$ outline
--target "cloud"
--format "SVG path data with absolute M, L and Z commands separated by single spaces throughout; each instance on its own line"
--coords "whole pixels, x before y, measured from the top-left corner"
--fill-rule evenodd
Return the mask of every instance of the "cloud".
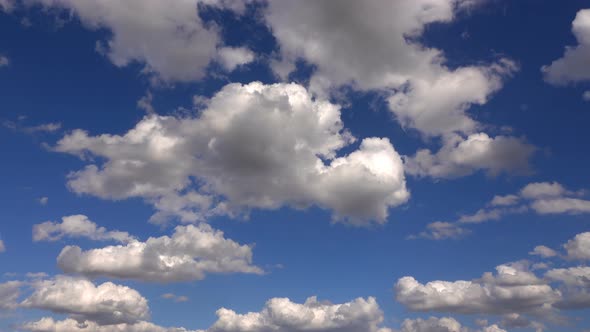
M 76 15 L 83 25 L 90 30 L 106 30 L 110 32 L 108 39 L 97 42 L 97 50 L 107 56 L 112 63 L 118 67 L 124 67 L 133 63 L 145 64 L 143 72 L 154 75 L 159 80 L 167 82 L 186 82 L 201 79 L 205 74 L 206 68 L 211 61 L 219 57 L 218 49 L 222 44 L 219 27 L 212 23 L 206 24 L 200 19 L 200 12 L 203 5 L 227 9 L 240 13 L 244 8 L 244 3 L 237 1 L 191 0 L 168 3 L 157 0 L 108 1 L 80 0 L 26 0 L 27 4 L 33 5 L 37 4 L 47 8 L 69 11 Z
M 480 170 L 484 171 L 490 175 L 496 175 L 503 172 L 510 173 L 525 174 L 530 172 L 529 159 L 537 149 L 522 139 L 504 136 L 491 137 L 484 133 L 477 133 L 464 138 L 458 135 L 454 135 L 446 137 L 440 150 L 434 154 L 430 150 L 424 149 L 420 150 L 413 156 L 404 158 L 407 173 L 416 176 L 429 176 L 435 178 L 455 178 L 471 174 Z
M 560 282 L 564 284 L 562 288 L 564 295 L 563 299 L 555 304 L 556 307 L 563 309 L 581 309 L 590 307 L 590 267 L 584 266 L 554 269 L 553 269 L 546 272 L 545 277 L 546 278 L 552 281 Z
M 0 239 L 0 253 L 2 253 L 6 251 L 6 247 L 3 241 L 3 240 Z
M 4 310 L 8 310 L 15 309 L 18 305 L 17 301 L 20 294 L 20 290 L 22 283 L 18 281 L 7 281 L 9 282 L 0 283 L 0 311 Z
M 239 66 L 252 62 L 256 58 L 253 52 L 246 48 L 240 47 L 241 48 L 224 47 L 219 50 L 219 61 L 227 71 L 232 71 Z
M 84 251 L 78 246 L 67 246 L 60 253 L 57 260 L 59 266 L 65 273 L 75 273 L 93 277 L 105 276 L 106 277 L 161 282 L 186 281 L 203 279 L 208 273 L 252 273 L 259 274 L 264 273 L 261 269 L 252 265 L 252 247 L 245 245 L 241 245 L 229 239 L 224 238 L 223 232 L 212 229 L 208 224 L 201 224 L 197 226 L 190 225 L 176 227 L 173 236 L 162 236 L 158 238 L 149 238 L 146 242 L 133 241 L 125 245 L 112 246 Z
M 529 252 L 530 255 L 536 255 L 545 258 L 553 257 L 557 256 L 557 252 L 554 250 L 548 247 L 541 245 L 540 246 L 536 246 L 532 252 Z
M 11 121 L 7 120 L 2 123 L 3 126 L 12 130 L 30 135 L 38 133 L 53 133 L 59 131 L 61 128 L 61 123 L 56 122 L 50 123 L 46 123 L 38 125 L 32 126 L 24 125 L 21 120 L 17 121 Z
M 511 206 L 517 204 L 520 199 L 520 197 L 516 195 L 504 195 L 506 196 L 495 195 L 490 203 L 491 206 Z
M 417 235 L 409 236 L 410 239 L 422 238 L 435 240 L 452 239 L 458 239 L 470 234 L 470 231 L 461 227 L 454 223 L 444 222 L 434 222 L 427 225 L 427 230 L 422 232 Z
M 544 312 L 547 307 L 561 299 L 560 292 L 552 288 L 521 265 L 517 264 L 496 266 L 496 274 L 486 273 L 478 280 L 468 281 L 462 280 L 450 282 L 446 281 L 433 281 L 423 284 L 409 276 L 399 279 L 395 287 L 396 300 L 411 310 L 418 311 L 431 311 L 466 314 L 498 314 Z
M 146 321 L 140 321 L 133 324 L 129 324 L 125 323 L 109 325 L 100 325 L 92 321 L 79 322 L 73 319 L 66 319 L 61 321 L 57 321 L 50 317 L 45 317 L 37 321 L 25 323 L 19 327 L 23 330 L 34 332 L 192 332 L 183 328 L 170 328 L 162 327 Z M 195 332 L 201 332 L 199 331 L 192 331 Z
M 42 241 L 57 241 L 66 238 L 80 238 L 84 237 L 92 240 L 103 241 L 114 241 L 124 243 L 130 242 L 135 239 L 126 232 L 116 231 L 108 231 L 103 227 L 99 227 L 84 215 L 73 215 L 62 217 L 62 223 L 48 221 L 40 224 L 33 225 L 33 241 L 37 242 Z
M 58 276 L 53 279 L 40 281 L 33 284 L 34 292 L 20 304 L 24 307 L 47 310 L 61 314 L 65 314 L 79 322 L 90 320 L 100 325 L 105 325 L 126 323 L 131 324 L 149 317 L 148 301 L 135 290 L 125 286 L 118 285 L 108 282 L 98 285 L 84 279 L 64 276 Z
M 454 132 L 471 133 L 479 125 L 465 113 L 472 104 L 484 104 L 490 96 L 502 86 L 502 80 L 516 70 L 517 66 L 509 60 L 501 59 L 489 65 L 467 66 L 451 69 L 445 66 L 446 59 L 442 51 L 419 43 L 419 38 L 427 25 L 434 23 L 448 23 L 454 20 L 456 13 L 466 8 L 466 4 L 474 1 L 448 0 L 411 0 L 395 1 L 375 0 L 362 2 L 350 0 L 339 3 L 310 1 L 303 6 L 283 1 L 270 1 L 265 14 L 268 23 L 280 46 L 280 58 L 274 62 L 273 67 L 278 74 L 285 77 L 298 59 L 303 59 L 316 68 L 311 77 L 310 87 L 315 93 L 324 94 L 332 88 L 349 85 L 361 90 L 382 90 L 388 92 L 390 109 L 403 126 L 416 129 L 426 136 L 435 136 Z
M 38 201 L 40 205 L 44 206 L 48 204 L 48 197 L 44 196 L 38 199 Z
M 276 84 L 270 85 L 255 82 L 245 85 L 230 83 L 209 100 L 205 109 L 196 117 L 181 117 L 148 115 L 123 136 L 106 134 L 93 136 L 82 130 L 76 130 L 62 138 L 53 149 L 83 157 L 98 156 L 104 163 L 91 164 L 69 175 L 68 186 L 74 192 L 94 195 L 106 199 L 121 199 L 141 196 L 154 204 L 164 212 L 151 220 L 158 223 L 172 215 L 179 215 L 182 221 L 193 222 L 208 216 L 223 213 L 232 214 L 254 208 L 275 209 L 285 206 L 303 208 L 313 205 L 332 210 L 335 217 L 356 224 L 363 224 L 370 220 L 385 222 L 389 208 L 405 203 L 409 198 L 401 158 L 387 138 L 364 138 L 359 148 L 344 156 L 337 156 L 340 149 L 348 146 L 355 140 L 343 127 L 339 107 L 325 100 L 315 98 L 302 86 L 295 84 Z
M 166 293 L 161 296 L 164 300 L 165 299 L 171 300 L 177 303 L 190 301 L 188 300 L 190 299 L 186 296 L 182 296 L 176 295 L 172 293 Z
M 571 214 L 590 213 L 590 201 L 576 198 L 554 198 L 552 199 L 544 199 L 538 200 L 533 202 L 531 206 L 537 213 L 542 214 Z
M 585 232 L 576 235 L 573 239 L 569 240 L 563 247 L 567 250 L 567 258 L 571 259 L 582 260 L 590 260 L 590 232 Z
M 1 55 L 0 56 L 0 68 L 8 66 L 10 63 L 10 61 L 8 57 Z M 8 5 L 4 2 L 6 1 L 0 1 L 0 9 L 1 9 L 10 8 L 8 7 L 4 7 Z
M 416 319 L 407 319 L 402 322 L 401 332 L 474 332 L 474 330 L 462 326 L 456 319 L 449 317 L 435 318 L 437 317 L 431 317 L 427 319 L 418 318 Z M 492 326 L 487 326 L 480 330 L 476 332 L 506 332 L 505 330 L 501 329 L 496 325 L 490 325 Z
M 525 198 L 530 199 L 548 198 L 557 197 L 564 195 L 569 192 L 560 184 L 556 182 L 539 182 L 537 183 L 531 183 L 527 185 L 520 191 L 520 195 Z
M 542 67 L 542 71 L 547 82 L 557 85 L 563 85 L 577 82 L 590 80 L 590 70 L 587 59 L 590 58 L 590 9 L 583 9 L 578 12 L 572 24 L 572 30 L 578 42 L 578 46 L 566 47 L 563 57 L 552 62 L 550 65 Z
M 239 314 L 231 310 L 223 308 L 217 311 L 218 320 L 205 332 L 261 332 L 274 331 L 297 332 L 327 332 L 331 331 L 346 332 L 364 331 L 369 332 L 392 332 L 388 329 L 382 329 L 378 327 L 383 320 L 383 314 L 374 298 L 359 298 L 350 302 L 339 304 L 318 301 L 315 297 L 310 297 L 302 304 L 295 303 L 286 298 L 274 298 L 269 300 L 260 312 L 252 312 L 244 314 Z

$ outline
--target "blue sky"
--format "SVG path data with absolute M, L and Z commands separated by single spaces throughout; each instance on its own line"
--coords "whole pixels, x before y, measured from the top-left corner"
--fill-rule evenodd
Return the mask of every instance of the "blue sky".
M 0 180 L 0 331 L 70 331 L 343 332 L 590 331 L 590 232 L 590 182 L 586 174 L 590 161 L 584 147 L 590 136 L 585 128 L 590 118 L 590 14 L 584 1 L 431 0 L 313 1 L 182 1 L 0 0 L 0 139 L 3 158 Z

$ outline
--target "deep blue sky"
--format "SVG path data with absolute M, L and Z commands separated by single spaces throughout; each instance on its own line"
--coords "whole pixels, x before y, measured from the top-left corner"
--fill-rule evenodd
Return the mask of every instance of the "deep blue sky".
M 524 176 L 504 173 L 493 177 L 481 171 L 455 179 L 437 179 L 406 176 L 411 198 L 405 205 L 391 209 L 385 225 L 361 228 L 331 223 L 331 211 L 313 207 L 302 211 L 286 207 L 276 210 L 252 209 L 249 218 L 211 217 L 210 224 L 237 242 L 254 244 L 254 263 L 269 272 L 265 275 L 213 274 L 201 281 L 164 284 L 125 280 L 116 282 L 135 288 L 150 301 L 152 320 L 160 325 L 206 328 L 216 320 L 215 311 L 223 306 L 239 312 L 259 311 L 267 300 L 274 297 L 288 297 L 298 303 L 313 295 L 339 304 L 360 297 L 375 296 L 384 312 L 385 326 L 397 327 L 404 318 L 448 315 L 413 312 L 394 300 L 393 286 L 399 278 L 409 275 L 424 283 L 433 280 L 472 280 L 500 264 L 524 259 L 539 260 L 527 254 L 540 243 L 556 249 L 577 234 L 590 230 L 587 214 L 540 215 L 531 212 L 504 216 L 499 220 L 470 226 L 472 234 L 464 238 L 443 240 L 407 239 L 435 221 L 455 221 L 461 214 L 470 214 L 485 206 L 494 195 L 514 194 L 530 182 L 557 181 L 570 190 L 590 189 L 588 144 L 589 138 L 590 105 L 581 96 L 590 86 L 587 82 L 558 88 L 544 81 L 540 68 L 563 56 L 564 46 L 577 44 L 570 27 L 578 11 L 588 6 L 587 1 L 495 1 L 467 13 L 460 13 L 453 22 L 431 24 L 420 38 L 422 44 L 443 50 L 451 68 L 491 61 L 500 55 L 513 59 L 521 67 L 486 104 L 470 107 L 469 115 L 490 127 L 489 134 L 499 134 L 500 126 L 510 126 L 514 137 L 523 137 L 539 149 L 530 161 L 534 172 Z M 228 74 L 213 75 L 221 70 L 213 63 L 208 69 L 211 74 L 196 82 L 181 82 L 166 86 L 153 86 L 140 72 L 142 64 L 117 67 L 95 49 L 96 41 L 110 38 L 109 29 L 89 30 L 75 17 L 59 27 L 53 17 L 36 8 L 18 9 L 11 13 L 0 13 L 0 54 L 10 58 L 10 65 L 0 68 L 0 122 L 17 122 L 21 128 L 59 121 L 62 126 L 57 132 L 27 132 L 0 126 L 1 171 L 0 176 L 0 237 L 8 250 L 0 255 L 0 273 L 6 273 L 0 281 L 19 279 L 27 272 L 45 272 L 50 276 L 61 274 L 55 259 L 65 244 L 76 244 L 86 249 L 104 246 L 91 240 L 77 239 L 32 243 L 31 227 L 47 220 L 58 221 L 64 215 L 83 214 L 104 228 L 126 231 L 142 239 L 173 233 L 173 224 L 163 227 L 147 223 L 154 207 L 138 198 L 113 201 L 72 192 L 66 185 L 68 172 L 81 169 L 87 162 L 71 155 L 53 152 L 48 148 L 70 131 L 81 127 L 91 134 L 124 134 L 146 115 L 135 104 L 149 89 L 154 97 L 153 106 L 159 114 L 171 114 L 180 107 L 190 108 L 193 95 L 211 96 L 229 82 L 278 82 L 266 61 L 280 49 L 271 32 L 254 16 L 259 8 L 250 8 L 244 19 L 213 8 L 201 13 L 204 20 L 224 26 L 223 39 L 227 45 L 247 46 L 259 56 L 256 61 Z M 388 110 L 381 93 L 345 90 L 348 102 L 342 109 L 343 124 L 355 137 L 388 137 L 400 155 L 412 155 L 420 148 L 439 149 L 440 139 L 423 140 L 415 129 L 403 129 Z M 20 309 L 0 316 L 0 329 L 9 330 L 16 324 L 48 315 L 40 311 Z M 590 327 L 589 310 L 563 313 L 582 319 L 570 325 L 557 328 L 561 331 L 579 331 Z M 290 79 L 306 85 L 314 66 L 303 62 Z M 170 292 L 191 298 L 187 303 L 172 303 L 159 295 Z M 487 315 L 452 315 L 468 326 L 474 326 L 473 319 Z M 38 203 L 40 197 L 49 197 L 46 206 Z M 26 16 L 32 24 L 26 27 L 20 21 Z M 357 148 L 357 143 L 339 153 Z

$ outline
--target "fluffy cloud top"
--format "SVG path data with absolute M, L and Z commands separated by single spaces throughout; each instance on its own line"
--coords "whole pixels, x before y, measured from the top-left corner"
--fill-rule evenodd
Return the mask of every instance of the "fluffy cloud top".
M 342 304 L 334 304 L 318 301 L 314 296 L 302 304 L 295 303 L 286 298 L 274 298 L 268 301 L 262 311 L 239 314 L 231 310 L 223 308 L 217 311 L 218 319 L 206 332 L 266 332 L 273 331 L 296 332 L 319 332 L 324 331 L 353 332 L 357 331 L 376 332 L 388 332 L 389 330 L 378 329 L 378 325 L 383 321 L 383 315 L 375 299 L 371 298 L 365 299 L 361 298 Z
M 33 225 L 33 241 L 56 241 L 65 237 L 74 238 L 84 237 L 92 240 L 109 241 L 115 241 L 125 243 L 135 240 L 127 232 L 115 231 L 108 231 L 103 227 L 99 227 L 93 222 L 89 220 L 87 216 L 83 215 L 62 216 L 62 222 L 58 223 L 49 221 L 39 224 Z
M 353 142 L 353 138 L 343 129 L 339 107 L 324 100 L 312 98 L 304 87 L 294 84 L 280 84 L 268 85 L 255 82 L 247 85 L 229 84 L 216 94 L 197 117 L 148 116 L 139 122 L 134 129 L 121 136 L 106 134 L 93 137 L 83 130 L 76 130 L 59 141 L 54 150 L 83 156 L 89 154 L 104 158 L 106 162 L 98 165 L 92 164 L 81 170 L 70 174 L 68 185 L 73 191 L 113 199 L 144 197 L 163 209 L 153 219 L 159 221 L 169 215 L 179 215 L 183 221 L 194 221 L 207 214 L 255 208 L 275 209 L 285 205 L 299 208 L 314 205 L 333 210 L 335 216 L 357 223 L 372 219 L 384 222 L 388 214 L 388 209 L 406 202 L 410 196 L 406 186 L 401 158 L 387 139 L 369 138 L 363 140 L 359 148 L 348 155 L 337 157 L 338 151 Z M 188 198 L 185 191 L 193 187 L 192 178 L 197 178 L 202 186 Z
M 571 259 L 586 260 L 590 260 L 590 232 L 585 232 L 576 235 L 573 239 L 568 241 L 564 246 L 567 252 L 567 257 Z
M 469 332 L 474 330 L 462 326 L 456 319 L 449 317 L 438 318 L 434 317 L 431 317 L 427 319 L 405 319 L 402 324 L 401 332 Z M 481 332 L 507 332 L 496 325 L 492 325 L 476 331 Z
M 168 82 L 175 81 L 192 81 L 204 77 L 206 66 L 213 60 L 220 56 L 224 62 L 228 55 L 218 54 L 218 48 L 222 43 L 218 28 L 213 24 L 205 25 L 199 16 L 200 6 L 207 5 L 230 9 L 239 13 L 244 9 L 244 3 L 240 1 L 197 0 L 164 2 L 158 0 L 106 1 L 82 0 L 24 0 L 28 4 L 38 4 L 45 8 L 62 9 L 74 13 L 85 27 L 94 30 L 105 29 L 111 32 L 111 36 L 108 40 L 97 43 L 97 49 L 107 55 L 111 62 L 117 66 L 122 67 L 135 62 L 146 65 L 144 71 L 155 74 L 160 79 Z
M 33 284 L 34 292 L 20 304 L 25 307 L 49 310 L 56 313 L 65 314 L 80 322 L 91 320 L 100 325 L 105 325 L 126 323 L 131 324 L 149 317 L 148 301 L 135 290 L 125 286 L 118 285 L 108 282 L 96 286 L 91 282 L 84 279 L 62 276 L 57 276 L 56 278 L 37 282 Z
M 34 332 L 190 332 L 189 330 L 182 328 L 170 328 L 162 327 L 146 321 L 142 321 L 132 324 L 120 323 L 122 324 L 100 325 L 92 321 L 79 322 L 73 319 L 66 319 L 61 321 L 57 321 L 50 317 L 46 317 L 37 321 L 24 324 L 19 327 L 23 330 Z M 200 331 L 192 331 L 196 332 Z
M 479 170 L 483 170 L 491 175 L 496 175 L 502 172 L 524 174 L 530 172 L 529 159 L 537 149 L 522 139 L 504 136 L 491 137 L 484 133 L 477 133 L 469 136 L 465 139 L 458 135 L 449 136 L 445 138 L 442 148 L 435 154 L 426 149 L 419 150 L 414 156 L 405 158 L 405 165 L 409 174 L 420 176 L 429 176 L 435 178 L 454 178 L 471 174 Z
M 572 30 L 579 44 L 573 47 L 566 47 L 563 57 L 554 61 L 549 65 L 542 68 L 546 81 L 553 84 L 560 85 L 569 83 L 590 80 L 590 68 L 588 65 L 588 60 L 590 57 L 590 9 L 583 9 L 578 12 L 572 24 Z
M 92 277 L 103 276 L 117 278 L 162 282 L 182 281 L 203 279 L 208 273 L 262 273 L 261 269 L 252 265 L 252 247 L 245 245 L 241 245 L 229 239 L 224 238 L 223 232 L 215 230 L 206 224 L 178 226 L 172 236 L 164 236 L 157 238 L 149 238 L 146 242 L 133 241 L 126 245 L 110 246 L 103 248 L 84 251 L 78 246 L 68 246 L 63 249 L 57 259 L 59 267 L 67 273 L 77 273 Z
M 480 280 L 467 281 L 461 280 L 452 282 L 446 281 L 432 281 L 422 285 L 412 277 L 404 277 L 399 279 L 395 287 L 396 299 L 411 310 L 424 311 L 432 311 L 471 314 L 493 314 L 538 312 L 544 310 L 546 306 L 557 301 L 561 298 L 561 294 L 521 266 L 515 265 L 501 265 L 496 268 L 497 274 L 486 273 Z
M 18 305 L 17 301 L 20 293 L 20 288 L 22 283 L 18 281 L 7 281 L 9 282 L 0 283 L 0 311 L 2 310 L 15 309 Z

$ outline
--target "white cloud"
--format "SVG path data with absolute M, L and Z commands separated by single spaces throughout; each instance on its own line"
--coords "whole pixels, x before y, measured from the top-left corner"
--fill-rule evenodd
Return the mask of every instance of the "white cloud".
M 219 50 L 219 60 L 226 70 L 232 71 L 239 66 L 252 62 L 256 58 L 253 52 L 246 48 L 240 47 L 241 48 L 224 47 Z
M 490 203 L 491 206 L 509 206 L 517 204 L 520 199 L 520 197 L 516 195 L 504 195 L 506 196 L 495 195 Z
M 569 240 L 564 246 L 567 252 L 567 256 L 569 259 L 586 260 L 590 260 L 590 232 L 585 232 L 576 235 L 573 239 Z
M 37 321 L 24 324 L 19 327 L 23 330 L 34 332 L 190 332 L 189 330 L 182 328 L 165 328 L 143 320 L 133 324 L 125 324 L 127 323 L 108 325 L 100 325 L 92 321 L 79 322 L 72 319 L 66 319 L 61 321 L 57 321 L 50 317 L 45 317 Z M 196 332 L 200 331 L 192 331 Z
M 171 300 L 178 303 L 182 302 L 186 302 L 190 300 L 189 299 L 187 296 L 172 294 L 174 293 L 166 293 L 161 296 L 164 300 L 165 299 Z
M 7 120 L 2 123 L 3 126 L 10 129 L 32 135 L 38 133 L 52 133 L 56 132 L 61 129 L 61 123 L 55 122 L 51 123 L 47 123 L 31 126 L 22 124 L 22 118 L 17 121 L 11 121 Z
M 164 236 L 157 238 L 150 238 L 144 242 L 134 241 L 127 244 L 83 251 L 79 246 L 68 246 L 63 249 L 57 259 L 59 267 L 67 273 L 77 273 L 92 277 L 104 276 L 116 278 L 163 282 L 198 280 L 205 278 L 206 274 L 213 273 L 262 273 L 261 269 L 252 265 L 252 247 L 245 245 L 241 245 L 229 239 L 224 238 L 223 232 L 215 230 L 206 224 L 178 226 L 172 236 Z
M 199 15 L 199 5 L 208 5 L 231 9 L 238 13 L 244 10 L 244 2 L 238 1 L 195 0 L 164 2 L 157 0 L 108 1 L 80 0 L 25 0 L 29 4 L 38 4 L 46 8 L 62 9 L 74 13 L 86 28 L 93 30 L 105 29 L 111 32 L 109 39 L 97 43 L 97 50 L 104 53 L 115 66 L 122 67 L 135 63 L 145 64 L 144 72 L 155 74 L 157 78 L 167 82 L 197 80 L 205 76 L 205 69 L 211 61 L 218 57 L 218 48 L 222 43 L 218 26 L 211 24 L 204 24 Z
M 590 56 L 590 9 L 583 9 L 578 12 L 572 24 L 572 30 L 578 42 L 578 46 L 566 47 L 563 57 L 552 62 L 550 65 L 542 67 L 542 71 L 546 81 L 552 84 L 561 85 L 590 80 L 590 68 L 587 60 Z
M 530 253 L 528 254 L 535 255 L 545 258 L 553 257 L 557 256 L 557 252 L 554 250 L 546 246 L 540 245 L 541 246 L 536 246 L 532 252 L 528 252 Z
M 223 308 L 217 311 L 218 320 L 205 332 L 262 332 L 273 331 L 296 332 L 332 332 L 353 332 L 357 331 L 370 332 L 392 332 L 388 329 L 380 329 L 379 326 L 383 320 L 383 314 L 374 298 L 365 299 L 361 298 L 342 304 L 335 304 L 318 301 L 315 297 L 311 297 L 302 304 L 295 303 L 286 298 L 274 298 L 269 300 L 260 312 L 252 312 L 244 314 L 239 314 L 231 310 Z
M 537 213 L 542 214 L 562 214 L 566 213 L 569 214 L 590 213 L 590 201 L 582 199 L 574 198 L 554 198 L 552 199 L 542 199 L 534 201 L 531 206 Z
M 62 276 L 58 276 L 53 279 L 40 281 L 33 284 L 34 292 L 21 303 L 22 307 L 41 309 L 67 315 L 80 322 L 90 320 L 102 325 L 127 323 L 131 324 L 149 317 L 148 301 L 136 291 L 128 287 L 106 282 L 97 286 L 85 279 Z
M 437 317 L 431 317 L 427 319 L 416 318 L 418 319 L 407 319 L 402 322 L 401 332 L 473 332 L 474 330 L 462 326 L 456 319 L 449 317 L 435 318 Z M 496 325 L 494 325 L 483 327 L 481 330 L 477 330 L 477 332 L 507 332 Z
M 8 57 L 1 55 L 0 56 L 0 68 L 8 66 L 10 63 L 10 61 Z M 11 8 L 9 7 L 5 7 L 3 6 L 8 6 L 2 1 L 0 1 L 0 9 L 4 8 L 6 11 L 6 8 Z
M 542 312 L 553 303 L 561 299 L 561 294 L 552 288 L 522 266 L 517 264 L 501 265 L 496 268 L 497 274 L 485 273 L 480 280 L 467 281 L 461 280 L 452 282 L 446 281 L 432 281 L 422 285 L 412 277 L 404 277 L 399 279 L 395 287 L 396 299 L 402 304 L 412 310 L 419 311 L 432 311 L 467 314 L 498 314 Z
M 539 182 L 537 183 L 531 183 L 527 185 L 520 191 L 520 195 L 525 198 L 530 199 L 548 198 L 557 197 L 564 195 L 568 192 L 562 185 L 556 182 Z
M 411 239 L 422 238 L 437 240 L 450 239 L 457 239 L 465 236 L 471 233 L 469 230 L 465 229 L 454 223 L 444 222 L 434 222 L 427 225 L 427 230 L 422 232 L 417 235 L 412 236 L 408 237 Z
M 247 85 L 229 84 L 215 95 L 197 117 L 147 116 L 123 136 L 105 134 L 93 137 L 83 130 L 75 130 L 57 143 L 55 150 L 81 156 L 90 155 L 106 160 L 101 164 L 91 164 L 81 170 L 70 174 L 68 185 L 73 192 L 90 194 L 107 199 L 122 199 L 132 197 L 143 197 L 155 204 L 164 213 L 154 217 L 157 221 L 173 214 L 181 215 L 181 220 L 186 222 L 198 220 L 210 214 L 246 211 L 252 208 L 275 209 L 286 205 L 299 208 L 315 205 L 332 210 L 335 216 L 357 224 L 370 220 L 385 222 L 389 208 L 405 203 L 409 198 L 401 158 L 387 139 L 367 138 L 362 141 L 359 148 L 348 155 L 337 157 L 338 150 L 353 143 L 353 139 L 343 127 L 339 107 L 324 100 L 313 98 L 304 87 L 294 84 L 279 84 L 269 85 L 256 82 Z M 195 185 L 193 177 L 200 186 L 197 193 L 191 191 Z
M 493 138 L 484 133 L 476 133 L 464 138 L 458 135 L 447 136 L 440 150 L 434 154 L 429 150 L 425 149 L 419 150 L 413 157 L 405 157 L 405 164 L 408 174 L 419 176 L 429 176 L 435 178 L 454 178 L 468 175 L 481 170 L 491 175 L 496 175 L 502 172 L 524 174 L 530 172 L 529 159 L 537 149 L 522 139 L 504 136 L 497 136 Z
M 446 23 L 453 21 L 457 12 L 473 1 L 450 0 L 413 0 L 393 1 L 377 0 L 360 2 L 351 0 L 336 3 L 310 1 L 303 6 L 287 1 L 270 1 L 266 16 L 267 21 L 279 43 L 281 59 L 274 62 L 275 71 L 284 77 L 297 59 L 303 59 L 317 68 L 311 78 L 310 86 L 313 91 L 322 94 L 331 88 L 349 84 L 361 90 L 388 90 L 390 95 L 389 102 L 391 110 L 403 126 L 414 128 L 429 137 L 454 132 L 472 133 L 479 125 L 465 113 L 472 104 L 484 104 L 491 94 L 501 87 L 503 78 L 510 75 L 517 68 L 511 61 L 504 59 L 489 65 L 460 67 L 453 70 L 445 66 L 446 59 L 442 51 L 420 44 L 418 40 L 426 25 L 437 22 Z
M 3 240 L 0 239 L 0 253 L 2 253 L 6 251 L 6 248 L 4 243 Z
M 38 201 L 40 205 L 44 206 L 48 204 L 48 197 L 44 196 L 38 199 Z
M 556 307 L 564 309 L 580 309 L 590 307 L 590 267 L 584 266 L 575 267 L 554 269 L 553 269 L 546 272 L 545 277 L 550 280 L 560 282 L 565 285 L 562 289 L 564 295 L 563 299 L 555 304 Z
M 0 311 L 5 310 L 15 309 L 18 305 L 17 301 L 20 294 L 20 290 L 22 283 L 18 281 L 7 281 L 9 282 L 0 283 Z
M 92 240 L 107 241 L 113 241 L 125 243 L 135 240 L 127 232 L 115 231 L 108 231 L 103 227 L 99 227 L 84 215 L 73 215 L 62 217 L 62 223 L 48 221 L 40 224 L 33 225 L 33 241 L 57 241 L 65 237 L 72 238 L 79 238 L 84 237 Z
M 582 96 L 583 100 L 588 101 L 590 101 L 590 89 L 589 91 L 585 91 Z

